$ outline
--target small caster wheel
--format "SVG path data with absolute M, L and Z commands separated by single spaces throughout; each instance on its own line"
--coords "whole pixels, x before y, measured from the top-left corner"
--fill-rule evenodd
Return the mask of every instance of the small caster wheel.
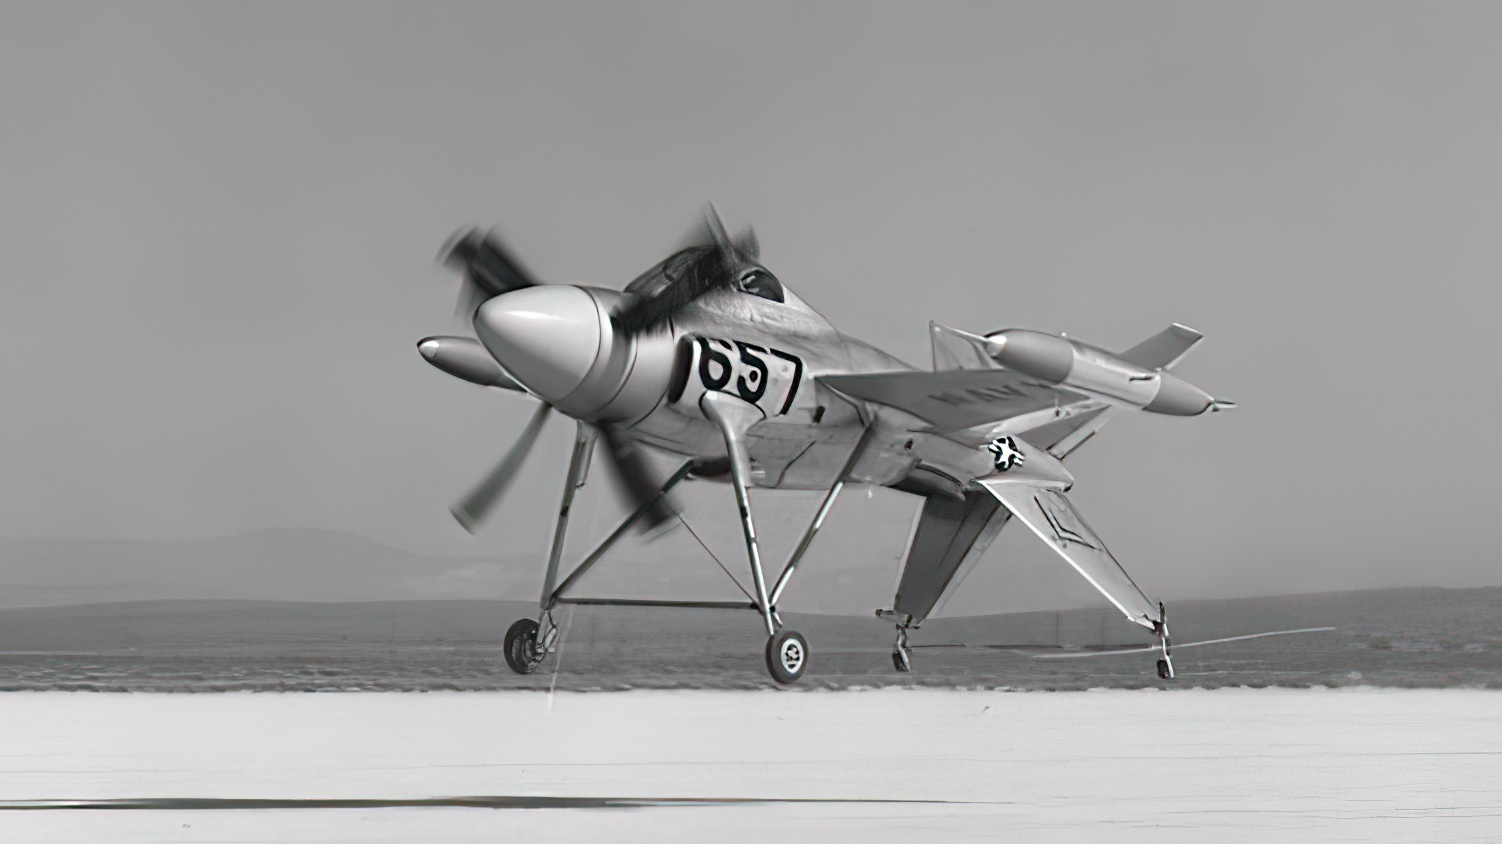
M 765 654 L 768 668 L 773 679 L 782 684 L 792 684 L 803 676 L 807 666 L 808 646 L 801 634 L 784 628 L 768 639 Z
M 504 641 L 504 654 L 507 664 L 515 673 L 524 675 L 533 673 L 543 660 L 538 645 L 539 624 L 531 619 L 522 619 L 515 622 L 507 631 Z
M 1168 661 L 1164 659 L 1157 660 L 1157 673 L 1159 678 L 1166 680 L 1173 679 L 1174 675 L 1172 667 Z
M 907 673 L 911 672 L 911 665 L 910 654 L 908 650 L 904 648 L 898 648 L 893 650 L 892 657 L 894 668 L 899 672 Z

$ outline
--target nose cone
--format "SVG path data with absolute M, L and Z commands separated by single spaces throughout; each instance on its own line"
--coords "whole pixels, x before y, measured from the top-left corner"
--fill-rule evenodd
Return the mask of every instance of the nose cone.
M 583 383 L 598 355 L 603 334 L 602 317 L 593 298 L 577 286 L 545 285 L 515 290 L 490 299 L 477 312 L 474 323 L 478 338 L 507 371 L 533 393 L 551 403 L 565 398 Z

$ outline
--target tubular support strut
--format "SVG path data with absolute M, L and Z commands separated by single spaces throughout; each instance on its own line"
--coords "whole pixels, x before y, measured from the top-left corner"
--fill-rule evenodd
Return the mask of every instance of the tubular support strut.
M 629 599 L 597 598 L 581 598 L 563 597 L 558 600 L 558 604 L 573 605 L 604 606 L 665 607 L 679 608 L 757 610 L 756 604 L 743 601 L 716 601 Z
M 1163 603 L 1159 602 L 1158 606 L 1160 613 L 1160 618 L 1155 625 L 1155 631 L 1161 656 L 1160 676 L 1164 679 L 1174 679 L 1175 672 L 1171 657 L 1171 639 L 1166 618 L 1166 609 Z
M 850 474 L 869 441 L 875 429 L 874 423 L 867 423 L 851 454 L 842 468 L 835 482 L 828 491 L 813 519 L 805 529 L 800 541 L 791 554 L 770 594 L 770 605 L 775 608 L 803 555 L 809 547 L 843 488 Z
M 548 560 L 539 606 L 545 617 L 553 604 L 552 597 L 564 544 L 571 507 L 577 490 L 584 485 L 595 438 L 594 428 L 581 421 L 577 425 L 576 436 Z
M 760 557 L 748 492 L 750 461 L 742 436 L 749 427 L 764 418 L 762 411 L 753 405 L 726 393 L 709 392 L 700 399 L 701 409 L 721 429 L 730 463 L 732 482 L 738 503 L 739 513 L 755 588 L 755 598 L 769 637 L 777 635 L 778 621 L 772 611 Z
M 662 498 L 689 474 L 694 465 L 692 460 L 683 463 L 653 497 L 637 508 L 570 573 L 557 588 L 545 593 L 544 612 L 548 611 L 558 604 L 569 589 L 582 576 L 638 521 Z

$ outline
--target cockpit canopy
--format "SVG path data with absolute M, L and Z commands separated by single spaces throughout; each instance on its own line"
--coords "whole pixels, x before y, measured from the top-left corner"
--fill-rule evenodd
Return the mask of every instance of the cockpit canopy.
M 687 271 L 690 264 L 713 247 L 695 246 L 678 251 L 639 276 L 625 287 L 625 291 L 646 296 L 654 295 L 671 282 L 677 280 Z M 742 292 L 778 303 L 786 303 L 786 295 L 782 284 L 770 271 L 758 264 L 747 263 L 738 269 L 737 286 Z

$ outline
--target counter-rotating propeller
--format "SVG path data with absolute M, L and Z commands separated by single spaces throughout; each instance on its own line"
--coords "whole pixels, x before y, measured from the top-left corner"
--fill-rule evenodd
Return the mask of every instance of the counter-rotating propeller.
M 627 293 L 610 315 L 610 330 L 629 340 L 664 329 L 673 315 L 710 292 L 735 287 L 746 268 L 755 265 L 757 247 L 754 232 L 732 240 L 712 205 L 707 208 L 703 225 L 689 235 L 687 246 L 665 285 L 650 293 Z M 462 274 L 454 317 L 467 327 L 474 327 L 480 307 L 497 296 L 543 285 L 517 261 L 495 233 L 471 228 L 458 231 L 442 250 L 439 261 Z M 596 428 L 620 490 L 633 508 L 648 507 L 640 523 L 648 531 L 677 516 L 677 511 L 666 497 L 658 497 L 660 485 L 642 451 L 620 420 L 576 417 Z M 452 505 L 451 512 L 467 531 L 474 532 L 498 504 L 536 442 L 550 410 L 558 408 L 531 388 L 527 391 L 543 402 L 513 445 L 478 484 Z
M 663 268 L 669 282 L 654 294 L 629 298 L 613 317 L 616 326 L 632 336 L 657 330 L 667 325 L 670 318 L 689 304 L 716 290 L 736 288 L 744 275 L 757 269 L 759 248 L 754 231 L 748 228 L 739 238 L 731 239 L 713 203 L 706 206 L 702 223 L 686 236 L 680 254 L 685 259 L 675 266 Z

